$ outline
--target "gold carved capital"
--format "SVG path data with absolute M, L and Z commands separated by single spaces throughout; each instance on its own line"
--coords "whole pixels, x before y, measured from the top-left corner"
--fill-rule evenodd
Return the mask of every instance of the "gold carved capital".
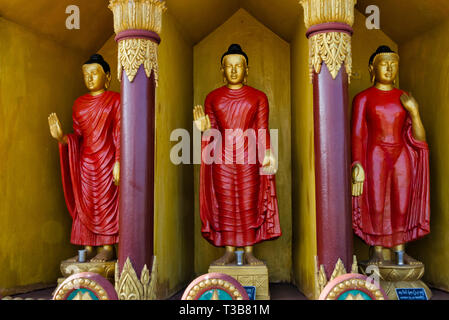
M 304 21 L 307 28 L 309 28 L 314 25 L 333 22 L 344 23 L 350 26 L 352 26 L 354 22 L 354 7 L 358 0 L 299 0 L 304 9 Z
M 160 35 L 162 27 L 162 15 L 167 9 L 164 1 L 156 0 L 110 0 L 109 7 L 113 13 L 114 17 L 114 30 L 116 34 L 131 30 L 141 30 L 150 31 Z M 129 37 L 118 40 L 118 76 L 120 81 L 124 69 L 129 81 L 132 82 L 140 66 L 144 65 L 145 71 L 148 79 L 153 71 L 156 84 L 158 83 L 158 44 L 152 40 L 140 37 Z
M 156 263 L 156 257 L 154 257 L 151 276 L 146 264 L 143 269 L 139 280 L 130 260 L 128 257 L 123 267 L 121 274 L 119 274 L 119 268 L 117 264 L 116 268 L 115 285 L 119 300 L 155 300 L 156 298 L 155 288 L 156 280 L 156 272 L 157 268 Z
M 123 31 L 130 30 L 146 30 L 155 32 L 159 34 L 162 28 L 162 15 L 166 8 L 165 1 L 155 0 L 110 0 L 109 9 L 113 12 L 114 18 L 114 30 L 116 34 Z
M 118 42 L 118 74 L 119 80 L 121 79 L 123 70 L 124 70 L 130 82 L 133 81 L 141 65 L 143 64 L 147 77 L 150 78 L 152 72 L 154 72 L 154 78 L 157 86 L 159 73 L 158 66 L 158 44 L 148 39 L 132 38 L 128 39 L 124 39 Z
M 326 33 L 321 33 L 313 35 L 309 39 L 309 69 L 311 82 L 313 78 L 313 72 L 320 73 L 323 61 L 325 63 L 333 79 L 336 78 L 344 62 L 344 64 L 349 80 L 352 72 L 351 36 L 343 32 L 328 32 Z
M 323 30 L 311 34 L 309 38 L 309 60 L 310 78 L 313 79 L 313 72 L 320 73 L 323 61 L 329 70 L 333 79 L 335 80 L 344 62 L 349 82 L 352 70 L 351 35 L 347 32 L 340 32 L 330 25 L 328 30 Z M 358 0 L 299 0 L 304 9 L 304 20 L 306 27 L 310 30 L 310 28 L 319 25 L 336 23 L 347 25 L 350 31 L 354 21 L 354 7 Z

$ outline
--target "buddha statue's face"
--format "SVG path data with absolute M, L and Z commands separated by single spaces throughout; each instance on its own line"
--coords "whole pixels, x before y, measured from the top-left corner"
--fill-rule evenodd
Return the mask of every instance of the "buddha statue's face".
M 399 62 L 397 56 L 392 54 L 387 54 L 385 55 L 380 55 L 375 58 L 373 63 L 370 67 L 370 71 L 375 78 L 375 81 L 382 84 L 393 84 L 397 76 L 399 68 Z
M 238 54 L 232 54 L 224 57 L 222 65 L 222 72 L 228 84 L 233 85 L 238 85 L 244 82 L 245 78 L 248 74 L 248 68 L 246 62 L 245 56 Z
M 106 90 L 110 80 L 110 73 L 105 73 L 102 66 L 96 63 L 91 64 L 87 64 L 83 65 L 82 69 L 83 71 L 85 84 L 91 93 L 100 92 Z

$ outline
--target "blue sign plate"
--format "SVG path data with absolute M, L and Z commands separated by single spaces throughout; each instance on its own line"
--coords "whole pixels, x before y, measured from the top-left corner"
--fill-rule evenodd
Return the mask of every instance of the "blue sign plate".
M 426 292 L 424 288 L 395 288 L 398 299 L 399 300 L 428 300 L 428 298 Z
M 256 300 L 256 287 L 254 286 L 244 286 L 245 289 L 248 295 L 250 301 L 251 300 Z

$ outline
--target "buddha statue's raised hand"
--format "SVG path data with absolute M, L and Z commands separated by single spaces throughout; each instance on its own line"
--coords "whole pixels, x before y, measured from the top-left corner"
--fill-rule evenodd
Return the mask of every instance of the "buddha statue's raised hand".
M 419 112 L 419 107 L 418 103 L 411 93 L 408 95 L 403 93 L 400 97 L 401 102 L 403 106 L 408 112 L 412 121 L 412 126 L 413 134 L 414 138 L 420 141 L 426 141 L 426 134 Z
M 66 143 L 65 138 L 66 138 L 62 130 L 61 124 L 56 114 L 57 113 L 51 113 L 48 118 L 48 121 L 51 135 L 54 138 L 59 142 L 62 143 Z
M 198 105 L 194 107 L 193 112 L 194 121 L 197 128 L 202 132 L 206 131 L 211 128 L 211 124 L 210 121 L 209 116 L 205 114 L 202 105 Z
M 419 113 L 418 104 L 416 100 L 412 95 L 402 94 L 400 97 L 401 102 L 405 109 L 409 112 L 412 117 L 417 115 Z

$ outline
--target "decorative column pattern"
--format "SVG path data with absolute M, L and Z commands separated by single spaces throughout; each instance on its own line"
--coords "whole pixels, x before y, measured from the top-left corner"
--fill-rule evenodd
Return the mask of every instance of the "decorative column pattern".
M 352 65 L 351 52 L 351 44 L 352 26 L 354 19 L 354 7 L 357 0 L 300 0 L 304 10 L 305 24 L 308 29 L 306 35 L 309 40 L 309 58 L 310 74 L 314 92 L 314 126 L 317 234 L 317 282 L 321 286 L 337 275 L 353 269 L 352 264 L 352 237 L 350 179 L 350 151 L 348 105 L 348 83 Z
M 119 219 L 119 244 L 118 265 L 116 269 L 116 289 L 120 300 L 136 300 L 155 299 L 154 293 L 156 265 L 153 255 L 154 188 L 155 102 L 155 89 L 158 77 L 158 47 L 160 40 L 159 34 L 162 27 L 162 14 L 166 10 L 165 2 L 157 0 L 110 0 L 109 7 L 114 15 L 114 28 L 118 45 L 118 75 L 121 82 L 121 159 Z M 148 270 L 152 270 L 151 277 Z

